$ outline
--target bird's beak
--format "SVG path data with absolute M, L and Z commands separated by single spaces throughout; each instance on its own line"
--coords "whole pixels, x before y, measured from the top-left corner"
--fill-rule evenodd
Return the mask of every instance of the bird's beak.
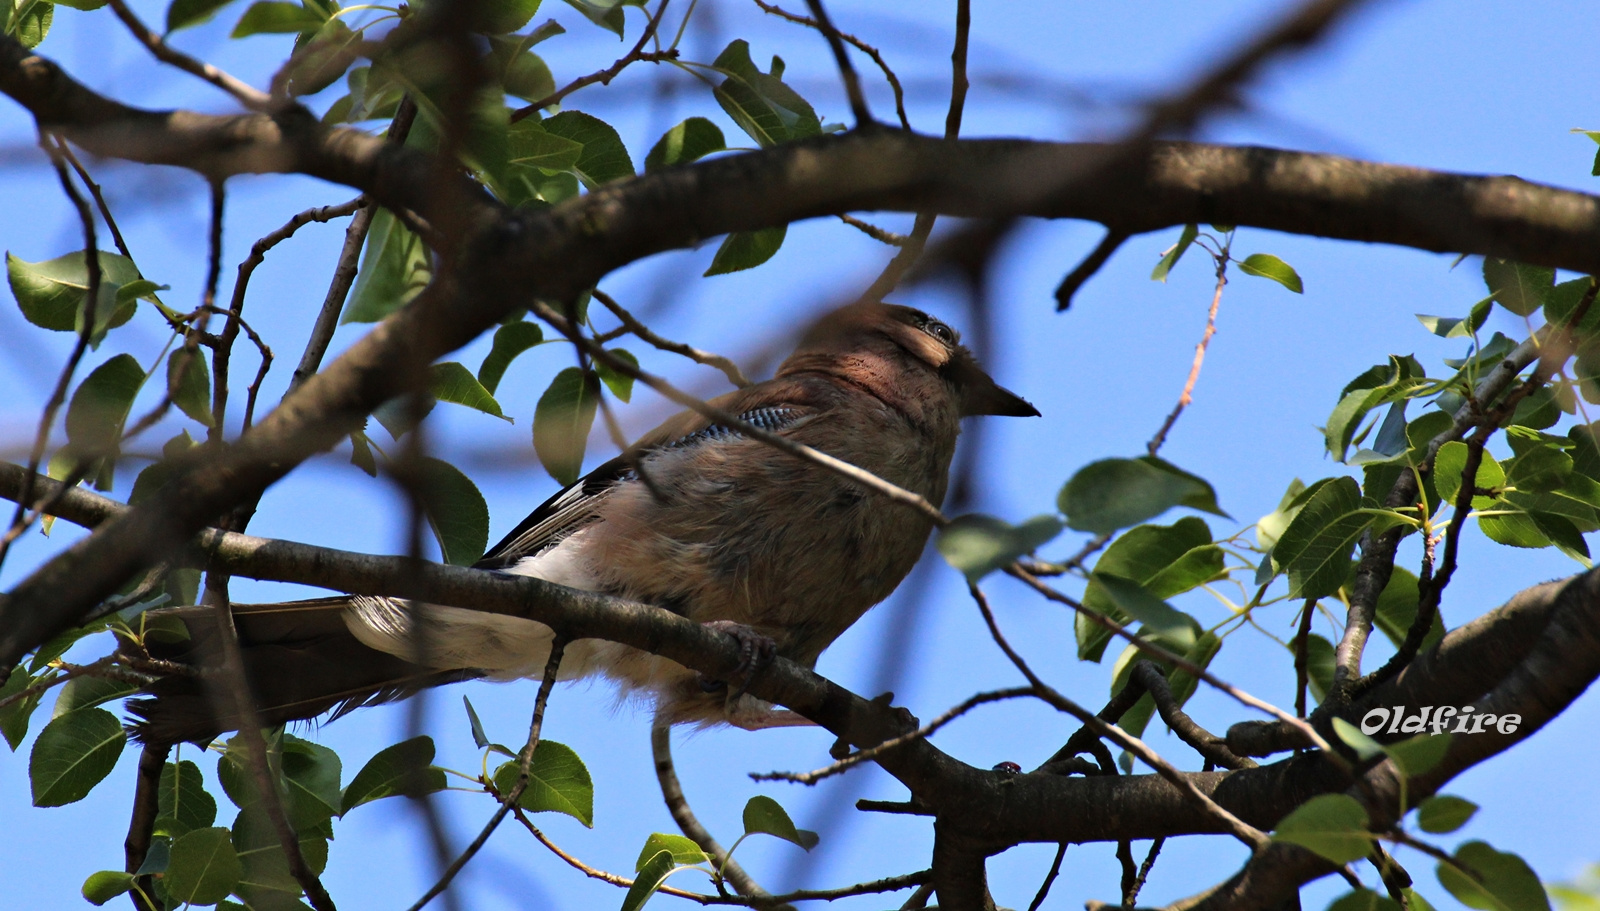
M 953 364 L 958 385 L 962 416 L 989 415 L 1018 416 L 1040 416 L 1040 412 L 1029 402 L 999 385 L 970 358 L 962 358 Z

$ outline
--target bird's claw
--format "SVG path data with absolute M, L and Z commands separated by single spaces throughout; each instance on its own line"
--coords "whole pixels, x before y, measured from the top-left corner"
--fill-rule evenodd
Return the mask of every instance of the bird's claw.
M 728 697 L 730 701 L 736 700 L 744 694 L 756 676 L 774 661 L 776 654 L 776 643 L 774 639 L 758 632 L 752 627 L 732 621 L 707 621 L 703 625 L 711 629 L 733 636 L 740 648 L 740 660 L 734 675 L 742 681 L 737 689 Z M 700 687 L 704 692 L 713 692 L 727 687 L 727 681 L 713 680 L 701 674 Z

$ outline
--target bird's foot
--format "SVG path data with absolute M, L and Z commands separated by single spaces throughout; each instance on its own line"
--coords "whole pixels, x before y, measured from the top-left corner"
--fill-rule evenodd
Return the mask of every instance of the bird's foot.
M 732 621 L 707 621 L 703 625 L 711 629 L 731 635 L 738 643 L 740 651 L 740 660 L 734 676 L 742 680 L 737 690 L 728 697 L 730 702 L 736 701 L 743 695 L 758 673 L 771 664 L 776 656 L 776 644 L 775 640 L 758 632 L 752 627 Z M 707 693 L 727 688 L 727 681 L 713 680 L 700 674 L 700 688 Z

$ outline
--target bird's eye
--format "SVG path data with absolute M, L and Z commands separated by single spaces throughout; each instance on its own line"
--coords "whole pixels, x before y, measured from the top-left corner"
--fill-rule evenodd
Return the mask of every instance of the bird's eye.
M 947 345 L 953 345 L 957 343 L 957 334 L 951 327 L 939 321 L 930 319 L 923 328 L 926 333 Z

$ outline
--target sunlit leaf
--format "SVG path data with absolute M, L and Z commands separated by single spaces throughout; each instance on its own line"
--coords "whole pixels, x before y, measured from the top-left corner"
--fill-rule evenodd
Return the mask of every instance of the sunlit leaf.
M 1343 794 L 1323 794 L 1309 800 L 1279 822 L 1273 833 L 1273 840 L 1300 845 L 1336 864 L 1342 864 L 1365 857 L 1371 852 L 1373 840 L 1368 830 L 1368 814 L 1354 798 Z

